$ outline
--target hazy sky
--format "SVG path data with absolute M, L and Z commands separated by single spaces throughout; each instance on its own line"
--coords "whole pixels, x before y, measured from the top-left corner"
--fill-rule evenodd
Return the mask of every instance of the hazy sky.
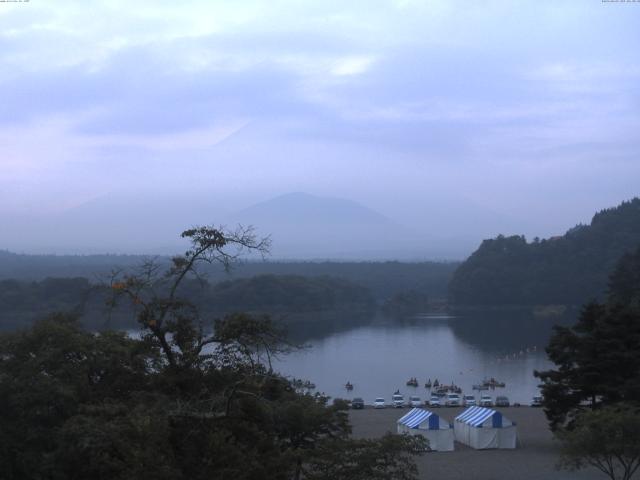
M 27 3 L 0 3 L 0 212 L 8 229 L 19 216 L 59 212 L 105 196 L 179 196 L 186 191 L 206 193 L 232 210 L 286 192 L 301 191 L 356 200 L 404 224 L 427 223 L 432 216 L 451 216 L 459 224 L 467 207 L 514 220 L 524 234 L 552 235 L 589 218 L 595 210 L 640 194 L 640 3 L 606 2 L 599 0 L 553 1 L 259 1 L 95 1 L 32 0 Z M 463 227 L 475 232 L 473 214 Z

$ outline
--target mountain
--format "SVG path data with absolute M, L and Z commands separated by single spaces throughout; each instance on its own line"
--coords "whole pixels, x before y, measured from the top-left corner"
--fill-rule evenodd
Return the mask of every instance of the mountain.
M 240 211 L 236 214 L 242 219 L 258 219 L 263 223 L 278 225 L 312 221 L 317 224 L 328 225 L 344 225 L 351 224 L 390 227 L 398 227 L 395 223 L 386 217 L 354 201 L 340 198 L 322 197 L 300 192 L 295 192 L 282 195 L 251 206 Z
M 522 231 L 510 219 L 455 195 L 430 187 L 431 200 L 410 205 L 395 205 L 390 197 L 379 203 L 390 212 L 391 218 L 353 200 L 312 195 L 305 193 L 288 193 L 239 209 L 259 199 L 259 194 L 242 192 L 223 195 L 214 189 L 193 191 L 171 190 L 160 192 L 149 189 L 112 191 L 63 210 L 49 213 L 14 215 L 0 213 L 0 223 L 6 226 L 0 237 L 0 249 L 33 254 L 79 254 L 83 255 L 118 254 L 171 255 L 184 249 L 187 245 L 178 237 L 182 231 L 194 225 L 253 225 L 258 235 L 271 235 L 273 242 L 271 260 L 389 260 L 412 261 L 461 259 L 473 250 L 480 238 L 491 236 L 500 231 Z
M 459 305 L 549 305 L 553 304 L 580 305 L 591 299 L 602 298 L 607 288 L 608 277 L 621 257 L 640 246 L 640 198 L 635 198 L 614 208 L 606 209 L 596 213 L 589 225 L 577 225 L 562 236 L 529 242 L 522 236 L 499 236 L 493 239 L 483 241 L 479 248 L 456 270 L 449 284 L 449 294 L 453 303 Z
M 253 225 L 259 232 L 269 232 L 273 241 L 272 256 L 276 258 L 330 258 L 341 259 L 345 258 L 360 259 L 393 258 L 419 256 L 419 252 L 424 251 L 424 244 L 418 234 L 377 212 L 351 200 L 317 196 L 304 193 L 289 193 L 253 205 L 229 217 L 229 224 Z

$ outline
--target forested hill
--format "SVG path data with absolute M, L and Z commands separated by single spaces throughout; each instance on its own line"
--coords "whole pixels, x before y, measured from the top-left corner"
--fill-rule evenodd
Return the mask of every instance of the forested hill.
M 230 273 L 225 271 L 223 267 L 216 265 L 203 269 L 209 281 L 214 282 L 246 278 L 262 275 L 293 275 L 309 277 L 329 276 L 349 281 L 368 288 L 376 299 L 383 300 L 397 293 L 412 290 L 420 291 L 431 297 L 446 297 L 449 279 L 459 263 L 421 261 L 416 263 L 392 261 L 378 262 L 289 261 L 246 261 L 235 264 Z M 106 278 L 113 269 L 127 269 L 140 265 L 147 257 L 139 255 L 33 255 L 17 254 L 0 250 L 0 279 L 14 279 L 24 281 L 40 281 L 46 278 L 71 278 L 84 277 L 93 280 Z M 169 257 L 158 257 L 159 262 L 169 262 Z
M 579 225 L 569 230 L 564 236 L 529 242 L 522 236 L 503 236 L 483 241 L 479 248 L 456 270 L 449 285 L 449 297 L 455 305 L 550 305 L 554 304 L 579 305 L 591 299 L 603 298 L 607 288 L 608 278 L 620 258 L 640 245 L 640 198 L 635 198 L 616 207 L 597 212 L 589 225 Z
M 180 296 L 195 305 L 206 318 L 216 318 L 235 311 L 270 314 L 282 322 L 284 316 L 293 322 L 320 323 L 325 321 L 327 317 L 319 314 L 341 314 L 348 320 L 342 319 L 343 324 L 355 323 L 353 316 L 372 313 L 375 309 L 375 302 L 368 289 L 343 279 L 330 277 L 317 277 L 262 275 L 254 277 L 210 284 L 192 279 L 185 282 L 179 291 Z M 0 280 L 0 331 L 27 326 L 51 313 L 60 311 L 81 313 L 81 320 L 88 328 L 99 329 L 108 326 L 112 328 L 132 328 L 136 326 L 134 313 L 125 307 L 111 311 L 105 306 L 110 294 L 105 286 L 93 284 L 86 278 L 48 278 L 38 282 L 27 282 L 15 280 Z
M 261 275 L 253 277 L 221 282 L 212 286 L 204 302 L 207 310 L 225 313 L 232 311 L 264 312 L 285 314 L 292 312 L 298 313 L 328 311 L 372 311 L 375 307 L 375 303 L 368 289 L 339 278 L 326 277 L 306 277 L 294 275 Z

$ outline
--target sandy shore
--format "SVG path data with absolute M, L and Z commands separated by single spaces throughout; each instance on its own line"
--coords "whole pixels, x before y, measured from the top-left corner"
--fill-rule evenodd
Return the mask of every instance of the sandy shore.
M 477 451 L 456 442 L 454 452 L 431 452 L 418 457 L 421 479 L 447 480 L 452 479 L 484 480 L 505 479 L 530 480 L 564 479 L 594 480 L 606 478 L 603 474 L 595 470 L 575 472 L 559 471 L 555 468 L 558 458 L 558 449 L 548 428 L 544 414 L 541 409 L 526 407 L 498 408 L 508 418 L 517 423 L 518 429 L 518 448 L 514 450 L 487 450 Z M 353 435 L 357 437 L 373 438 L 383 435 L 386 431 L 396 432 L 396 421 L 409 409 L 388 409 L 375 410 L 370 408 L 350 412 L 350 418 L 353 428 Z M 440 408 L 433 411 L 450 422 L 464 409 L 458 408 Z

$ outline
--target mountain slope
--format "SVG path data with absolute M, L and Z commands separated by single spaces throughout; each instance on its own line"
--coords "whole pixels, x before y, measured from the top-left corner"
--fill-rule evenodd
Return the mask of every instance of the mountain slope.
M 483 241 L 479 248 L 457 269 L 449 285 L 449 294 L 454 303 L 460 305 L 521 305 L 566 304 L 579 305 L 593 298 L 601 298 L 606 290 L 608 278 L 620 257 L 640 246 L 640 199 L 635 198 L 614 208 L 603 210 L 594 216 L 590 225 L 579 225 L 571 229 L 563 236 L 528 243 L 523 236 L 499 237 Z
M 343 199 L 316 196 L 304 193 L 290 193 L 251 206 L 230 217 L 229 222 L 255 226 L 258 231 L 271 233 L 273 241 L 273 256 L 277 258 L 352 258 L 359 259 L 407 257 L 421 250 L 423 246 L 418 235 L 384 216 L 354 201 Z
M 295 192 L 282 195 L 246 208 L 238 213 L 239 218 L 259 219 L 270 224 L 286 223 L 307 222 L 311 220 L 315 223 L 326 224 L 354 224 L 395 226 L 394 222 L 382 215 L 354 201 L 340 198 L 321 197 L 299 192 Z

